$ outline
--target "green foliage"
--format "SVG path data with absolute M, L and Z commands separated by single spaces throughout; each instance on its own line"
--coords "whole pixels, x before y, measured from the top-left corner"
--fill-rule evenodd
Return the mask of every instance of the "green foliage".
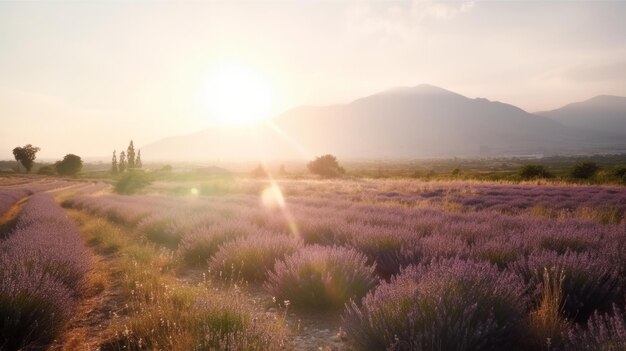
M 622 177 L 626 176 L 626 166 L 624 167 L 620 167 L 614 170 L 613 172 L 614 176 L 618 177 L 619 178 L 624 178 Z
M 345 173 L 344 168 L 340 167 L 336 158 L 336 157 L 330 154 L 328 154 L 316 158 L 316 159 L 308 163 L 307 166 L 311 173 L 319 175 L 323 177 L 336 177 L 341 175 Z
M 626 184 L 626 166 L 623 166 L 618 168 L 613 171 L 613 174 L 621 183 Z
M 134 194 L 138 192 L 147 186 L 151 183 L 151 177 L 143 172 L 139 171 L 132 171 L 121 176 L 116 183 L 114 188 L 116 193 L 129 195 Z
M 571 172 L 572 178 L 581 179 L 589 179 L 593 177 L 597 173 L 600 168 L 595 162 L 578 162 L 574 167 Z
M 136 159 L 135 160 L 135 168 L 142 168 L 141 151 L 142 150 L 138 150 Z
M 135 151 L 133 141 L 131 140 L 129 145 L 127 149 L 127 153 L 126 153 L 128 169 L 134 169 L 135 167 Z
M 118 172 L 118 164 L 116 155 L 116 151 L 114 150 L 113 152 L 111 168 L 111 173 L 113 174 L 117 174 Z
M 452 174 L 451 172 L 452 176 L 459 176 L 461 174 L 461 170 L 459 168 L 455 168 L 452 172 Z
M 41 149 L 30 144 L 28 144 L 23 147 L 17 147 L 13 149 L 13 154 L 16 160 L 22 164 L 28 173 L 31 171 L 33 165 L 36 158 L 36 153 Z
M 522 179 L 526 180 L 540 178 L 551 178 L 554 176 L 542 165 L 523 165 L 519 171 L 519 175 Z
M 55 169 L 59 175 L 74 175 L 78 173 L 82 168 L 83 164 L 82 160 L 79 156 L 72 154 L 67 154 L 62 161 L 57 161 L 55 164 Z
M 103 218 L 96 218 L 85 223 L 83 232 L 88 236 L 87 241 L 90 245 L 97 246 L 98 250 L 104 253 L 112 253 L 117 252 L 128 243 L 126 243 L 126 239 L 120 229 Z
M 37 174 L 44 175 L 50 175 L 48 176 L 56 175 L 56 170 L 54 166 L 52 165 L 45 165 L 47 166 L 42 166 L 37 172 Z
M 127 168 L 126 155 L 124 151 L 121 151 L 119 155 L 118 170 L 119 173 L 123 173 L 126 169 Z

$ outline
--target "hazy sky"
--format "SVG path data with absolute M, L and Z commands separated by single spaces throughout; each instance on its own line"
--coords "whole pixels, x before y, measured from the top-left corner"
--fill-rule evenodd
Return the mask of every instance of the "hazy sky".
M 41 2 L 0 2 L 0 158 L 12 158 L 11 148 L 30 142 L 42 147 L 41 158 L 58 158 L 70 152 L 86 156 L 107 156 L 113 148 L 121 149 L 131 137 L 141 146 L 167 136 L 197 131 L 212 124 L 202 88 L 216 65 L 235 62 L 256 72 L 273 89 L 273 115 L 295 106 L 341 103 L 396 86 L 411 86 L 426 82 L 472 97 L 483 97 L 510 103 L 532 112 L 555 108 L 601 94 L 626 95 L 626 2 L 547 2 L 531 1 L 471 2 L 389 1 L 217 2 Z

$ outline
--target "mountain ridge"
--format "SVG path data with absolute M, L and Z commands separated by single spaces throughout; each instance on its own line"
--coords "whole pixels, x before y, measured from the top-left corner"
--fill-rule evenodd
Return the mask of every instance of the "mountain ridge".
M 184 150 L 203 150 L 203 158 L 237 159 L 261 157 L 266 159 L 305 158 L 324 153 L 331 153 L 343 158 L 402 158 L 536 154 L 563 154 L 607 152 L 626 149 L 618 134 L 575 127 L 539 114 L 532 114 L 514 105 L 482 98 L 471 98 L 426 83 L 411 87 L 395 87 L 342 104 L 323 106 L 299 106 L 278 115 L 272 122 L 281 132 L 265 126 L 251 129 L 250 133 L 228 133 L 223 129 L 208 129 L 185 136 L 167 138 L 142 148 L 145 152 L 155 155 L 168 151 L 171 156 L 185 154 Z
M 582 101 L 570 103 L 554 110 L 537 112 L 535 114 L 543 116 L 570 127 L 603 132 L 614 135 L 626 135 L 626 97 L 611 95 L 598 95 L 589 99 Z

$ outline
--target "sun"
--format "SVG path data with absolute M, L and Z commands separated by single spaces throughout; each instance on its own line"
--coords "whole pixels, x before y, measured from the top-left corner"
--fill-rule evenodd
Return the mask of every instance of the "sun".
M 256 71 L 250 67 L 232 62 L 217 64 L 210 73 L 206 81 L 204 97 L 208 105 L 211 118 L 220 125 L 234 127 L 251 127 L 268 119 L 271 113 L 273 92 L 270 84 Z

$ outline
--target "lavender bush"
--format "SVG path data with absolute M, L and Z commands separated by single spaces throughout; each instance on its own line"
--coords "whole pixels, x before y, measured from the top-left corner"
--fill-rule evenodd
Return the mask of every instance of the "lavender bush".
M 7 239 L 0 242 L 0 338 L 0 344 L 9 348 L 31 348 L 48 343 L 56 336 L 70 316 L 82 286 L 83 278 L 90 266 L 88 254 L 79 236 L 78 229 L 48 194 L 36 194 L 29 199 L 18 219 L 16 228 Z
M 341 247 L 326 247 L 316 246 L 308 246 L 276 263 L 273 271 L 268 273 L 268 278 L 265 285 L 268 291 L 279 301 L 288 301 L 297 308 L 339 308 L 350 299 L 360 299 L 365 293 L 376 285 L 377 281 L 374 275 L 375 267 L 367 265 L 367 258 L 355 250 Z
M 0 251 L 13 260 L 5 261 L 5 265 L 16 266 L 35 267 L 63 282 L 71 289 L 78 290 L 84 275 L 90 267 L 89 259 L 86 248 L 82 242 L 78 229 L 74 223 L 66 217 L 63 209 L 57 205 L 49 195 L 36 194 L 28 201 L 18 219 L 15 231 L 5 240 L 0 243 Z
M 594 350 L 611 351 L 619 351 L 626 350 L 626 313 L 614 304 L 612 314 L 602 314 L 595 312 L 589 319 L 587 323 L 586 328 L 582 326 L 574 326 L 567 336 L 568 339 L 566 349 L 573 351 L 590 351 Z
M 361 301 L 361 307 L 355 301 L 349 304 L 344 314 L 344 326 L 349 336 L 357 348 L 367 350 L 501 350 L 508 349 L 520 339 L 527 303 L 525 299 L 523 282 L 512 273 L 500 273 L 496 267 L 486 263 L 476 263 L 455 259 L 434 262 L 429 265 L 411 266 L 388 283 L 384 282 Z
M 242 278 L 248 281 L 255 282 L 263 281 L 268 271 L 274 267 L 275 262 L 295 252 L 302 247 L 302 243 L 298 240 L 282 235 L 271 233 L 257 233 L 256 235 L 238 239 L 234 241 L 223 244 L 218 251 L 211 259 L 209 264 L 211 271 L 217 272 L 221 275 L 230 276 L 234 278 Z
M 29 349 L 42 348 L 56 337 L 65 323 L 69 318 L 76 302 L 70 289 L 62 283 L 41 269 L 8 265 L 3 260 L 13 259 L 5 256 L 0 262 L 0 313 L 0 349 L 7 350 Z
M 399 272 L 401 268 L 408 266 L 410 264 L 416 264 L 422 256 L 421 243 L 418 236 L 413 234 L 405 228 L 400 226 L 393 228 L 363 225 L 351 225 L 352 234 L 347 241 L 347 245 L 356 249 L 364 254 L 368 259 L 368 264 L 373 264 L 376 268 L 376 272 L 381 278 L 386 279 Z
M 260 232 L 259 228 L 249 223 L 241 221 L 230 221 L 198 229 L 188 234 L 184 235 L 181 241 L 177 252 L 188 265 L 204 265 L 210 257 L 217 252 L 222 244 L 236 239 Z
M 172 215 L 164 214 L 153 214 L 141 220 L 138 224 L 137 229 L 145 235 L 147 239 L 156 243 L 161 244 L 173 249 L 177 247 L 182 238 L 182 233 L 178 230 L 174 224 L 175 220 Z
M 612 304 L 622 298 L 620 284 L 619 270 L 608 260 L 599 254 L 567 252 L 563 255 L 559 255 L 555 252 L 538 251 L 533 253 L 527 258 L 523 258 L 510 265 L 510 269 L 517 274 L 527 282 L 533 300 L 538 301 L 542 287 L 544 269 L 557 273 L 562 271 L 565 277 L 562 288 L 565 299 L 563 308 L 566 316 L 575 320 L 584 322 L 596 309 L 605 310 L 610 308 Z

